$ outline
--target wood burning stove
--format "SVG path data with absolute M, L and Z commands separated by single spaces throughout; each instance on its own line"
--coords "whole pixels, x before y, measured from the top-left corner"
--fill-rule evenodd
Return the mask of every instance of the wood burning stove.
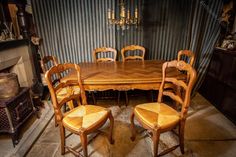
M 0 133 L 3 132 L 10 133 L 12 138 L 13 145 L 15 146 L 19 141 L 18 135 L 19 131 L 19 127 L 34 113 L 34 109 L 30 95 L 29 88 L 27 87 L 23 87 L 25 88 L 20 88 L 20 92 L 15 96 L 11 98 L 7 99 L 0 99 Z

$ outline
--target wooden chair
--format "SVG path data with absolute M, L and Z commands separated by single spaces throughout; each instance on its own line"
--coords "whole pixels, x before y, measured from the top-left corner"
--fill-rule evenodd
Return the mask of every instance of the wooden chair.
M 187 63 L 191 65 L 192 67 L 193 65 L 195 60 L 195 56 L 193 52 L 189 50 L 180 50 L 178 53 L 177 61 L 178 59 L 178 61 L 183 60 Z M 189 74 L 187 74 L 186 81 L 190 80 L 189 79 Z
M 44 77 L 42 77 L 44 80 L 43 82 L 45 82 L 44 85 L 47 86 L 47 84 L 45 80 L 45 77 L 46 72 L 52 67 L 58 65 L 58 61 L 56 57 L 54 56 L 44 56 L 41 60 L 40 62 L 42 70 L 44 74 Z M 66 95 L 68 91 L 66 90 L 68 89 L 63 89 L 61 92 L 57 93 L 57 98 L 59 99 L 63 99 Z M 55 77 L 52 83 L 54 84 L 52 85 L 59 83 L 62 77 L 61 77 L 60 73 L 57 73 L 55 76 Z M 70 102 L 67 103 L 67 104 L 70 109 L 73 109 L 74 108 L 73 104 L 74 105 L 72 101 Z M 57 126 L 57 121 L 55 116 L 55 126 Z M 76 90 L 78 91 L 81 89 L 79 88 Z M 72 73 L 71 75 L 73 75 Z M 72 78 L 74 78 L 73 76 Z M 50 96 L 49 97 L 50 99 Z
M 48 70 L 53 66 L 57 65 L 58 63 L 58 61 L 56 57 L 54 56 L 45 56 L 41 59 L 40 64 L 41 62 L 41 66 L 43 73 L 46 73 L 47 69 Z M 50 63 L 51 61 L 51 65 Z
M 94 62 L 115 62 L 116 60 L 117 54 L 117 50 L 112 48 L 102 47 L 103 48 L 98 48 L 94 49 L 93 54 L 93 58 Z
M 97 63 L 102 62 L 116 62 L 117 52 L 117 50 L 113 48 L 103 47 L 99 48 L 97 48 L 93 50 L 93 61 Z M 104 92 L 99 92 L 98 95 L 101 93 L 101 96 L 99 96 L 104 98 L 104 95 L 108 95 L 107 98 L 110 98 L 111 96 L 110 91 L 108 94 L 107 91 L 102 91 Z M 96 104 L 96 99 L 93 91 L 92 94 L 94 100 L 94 104 Z
M 144 61 L 145 53 L 145 48 L 141 46 L 137 45 L 128 45 L 130 46 L 125 46 L 125 47 L 121 49 L 122 60 L 123 62 L 135 60 L 139 60 Z M 128 103 L 128 96 L 127 91 L 125 91 L 126 107 Z M 118 101 L 120 98 L 120 93 L 117 94 L 119 94 L 118 97 Z
M 114 120 L 112 114 L 110 110 L 102 107 L 97 106 L 89 105 L 87 103 L 86 97 L 84 89 L 82 85 L 81 78 L 80 67 L 76 64 L 67 63 L 63 64 L 59 64 L 53 67 L 46 72 L 46 81 L 48 85 L 50 92 L 55 113 L 57 121 L 60 127 L 61 145 L 61 155 L 65 154 L 65 148 L 66 148 L 75 155 L 79 156 L 80 154 L 72 148 L 65 145 L 65 129 L 71 132 L 80 136 L 84 156 L 86 157 L 88 156 L 87 151 L 87 135 L 97 130 L 105 124 L 108 118 L 110 121 L 110 126 L 109 139 L 110 143 L 113 143 L 112 134 Z M 53 79 L 56 74 L 60 73 L 65 78 L 70 71 L 76 71 L 76 76 L 77 76 L 76 80 L 67 78 L 62 82 L 62 81 L 57 84 L 53 84 Z M 63 105 L 69 101 L 73 101 L 74 103 L 79 99 L 82 104 L 77 104 L 78 106 L 74 108 L 67 112 L 63 113 L 61 109 Z M 67 90 L 66 96 L 59 100 L 57 95 L 66 88 Z M 77 87 L 81 88 L 78 92 Z
M 121 49 L 122 61 L 124 62 L 128 60 L 140 60 L 144 61 L 145 53 L 145 48 L 141 46 L 137 45 L 131 45 L 127 46 Z M 138 56 L 138 52 L 137 52 L 138 50 L 140 54 Z
M 58 61 L 56 57 L 54 56 L 44 56 L 40 61 L 40 63 L 44 76 L 47 70 L 48 70 L 53 66 L 54 66 L 58 64 Z M 45 77 L 42 77 L 42 81 L 45 87 L 46 86 L 47 86 L 45 79 Z M 54 83 L 58 81 L 59 80 L 61 76 L 59 75 L 57 75 L 57 81 L 56 79 Z
M 187 57 L 186 62 L 187 60 L 187 63 L 191 65 L 192 67 L 195 60 L 195 56 L 193 52 L 189 50 L 180 50 L 178 53 L 178 58 L 177 59 L 178 61 L 182 60 L 182 57 L 185 56 Z
M 141 104 L 135 107 L 131 116 L 131 123 L 132 135 L 131 140 L 135 140 L 135 134 L 136 134 L 134 126 L 134 116 L 138 121 L 145 129 L 149 129 L 152 135 L 153 145 L 153 153 L 154 157 L 163 155 L 175 149 L 180 145 L 181 152 L 184 153 L 184 131 L 185 123 L 187 116 L 187 111 L 190 103 L 190 99 L 191 91 L 196 80 L 196 71 L 188 64 L 183 61 L 179 61 L 173 60 L 175 61 L 165 62 L 162 67 L 162 81 L 159 92 L 158 98 L 158 102 Z M 179 144 L 168 149 L 159 154 L 158 153 L 158 146 L 160 134 L 164 132 L 169 131 L 177 127 L 179 125 Z M 190 77 L 188 84 L 183 80 L 178 80 L 173 77 L 166 77 L 166 68 L 176 68 L 179 70 L 188 72 Z M 163 95 L 169 97 L 175 101 L 179 102 L 181 106 L 181 111 L 176 110 L 166 104 L 162 102 Z M 171 83 L 181 88 L 184 92 L 184 98 L 182 98 L 171 91 L 163 88 L 167 84 Z

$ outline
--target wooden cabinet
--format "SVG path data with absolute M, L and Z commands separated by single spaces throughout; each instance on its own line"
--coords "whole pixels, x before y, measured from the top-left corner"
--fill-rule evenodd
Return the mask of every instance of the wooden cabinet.
M 236 124 L 236 51 L 229 51 L 221 49 L 215 48 L 213 54 L 208 70 L 205 79 L 201 87 L 199 92 L 208 100 L 214 105 L 216 106 L 219 111 L 220 111 L 232 121 Z

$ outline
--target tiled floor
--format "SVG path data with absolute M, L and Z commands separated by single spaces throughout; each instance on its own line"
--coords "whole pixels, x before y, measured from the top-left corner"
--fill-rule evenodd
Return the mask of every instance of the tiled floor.
M 232 123 L 218 111 L 209 102 L 204 99 L 201 95 L 197 94 L 192 100 L 188 118 L 186 123 L 185 134 L 185 154 L 181 155 L 179 148 L 164 156 L 171 157 L 181 156 L 192 157 L 231 157 L 236 156 L 236 126 Z M 90 142 L 88 146 L 88 150 L 89 156 L 94 157 L 147 157 L 152 156 L 152 142 L 150 138 L 146 136 L 145 132 L 137 125 L 139 132 L 137 139 L 133 142 L 130 139 L 130 127 L 129 116 L 134 105 L 148 101 L 144 97 L 130 98 L 130 103 L 127 107 L 123 106 L 120 108 L 117 106 L 115 101 L 98 101 L 98 105 L 99 105 L 111 108 L 115 120 L 114 133 L 115 144 L 111 146 L 103 134 L 94 135 L 90 136 Z M 43 133 L 26 156 L 29 157 L 60 157 L 60 141 L 59 128 L 55 128 L 54 123 L 54 118 L 52 120 Z M 161 140 L 159 144 L 159 150 L 161 151 L 167 147 L 176 143 L 176 138 L 172 133 L 168 132 L 161 135 Z M 78 146 L 80 142 L 79 137 L 74 134 L 67 139 L 67 145 Z M 104 131 L 108 131 L 108 123 L 103 128 Z M 69 157 L 74 155 L 68 152 L 65 156 Z

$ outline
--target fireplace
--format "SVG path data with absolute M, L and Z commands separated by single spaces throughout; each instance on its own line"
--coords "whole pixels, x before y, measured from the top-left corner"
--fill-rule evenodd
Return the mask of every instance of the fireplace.
M 18 133 L 19 129 L 24 122 L 34 113 L 35 113 L 35 109 L 32 102 L 32 96 L 36 95 L 32 92 L 36 83 L 33 81 L 38 79 L 37 78 L 33 61 L 33 57 L 29 41 L 25 39 L 21 40 L 16 40 L 10 41 L 0 42 L 0 73 L 4 72 L 5 73 L 15 73 L 17 76 L 20 88 L 18 93 L 14 94 L 14 96 L 3 98 L 4 94 L 0 99 L 0 133 L 3 132 L 10 133 L 12 138 L 13 145 L 15 146 L 19 142 L 18 137 Z M 1 85 L 4 86 L 4 90 L 2 87 L 0 94 L 9 89 L 5 88 L 11 88 L 11 85 L 7 86 Z M 0 80 L 1 82 L 1 77 Z

